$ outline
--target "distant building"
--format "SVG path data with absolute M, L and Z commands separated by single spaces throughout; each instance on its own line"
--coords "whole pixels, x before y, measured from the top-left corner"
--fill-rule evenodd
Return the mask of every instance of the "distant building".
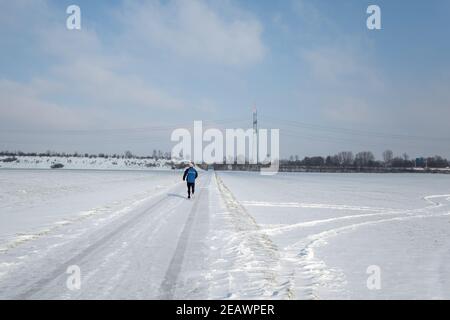
M 425 168 L 426 166 L 426 159 L 422 157 L 418 158 L 416 158 L 415 161 L 415 167 L 420 167 Z

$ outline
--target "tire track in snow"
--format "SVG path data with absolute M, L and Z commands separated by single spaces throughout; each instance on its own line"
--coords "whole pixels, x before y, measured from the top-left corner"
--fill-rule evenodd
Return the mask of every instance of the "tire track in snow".
M 16 238 L 8 242 L 0 244 L 0 254 L 6 253 L 10 250 L 15 248 L 21 245 L 48 235 L 67 225 L 81 222 L 94 216 L 105 214 L 111 208 L 111 204 L 107 204 L 107 205 L 80 212 L 77 216 L 69 217 L 63 220 L 55 222 L 51 225 L 44 229 L 42 229 L 32 233 L 21 233 L 17 234 Z M 135 199 L 132 203 L 125 207 L 124 207 L 117 211 L 113 212 L 113 216 L 131 211 L 142 203 L 148 200 L 148 193 L 144 198 L 140 198 Z M 154 192 L 158 190 L 152 190 Z
M 159 291 L 160 293 L 158 299 L 167 300 L 173 299 L 177 283 L 182 266 L 184 257 L 191 233 L 193 229 L 195 218 L 197 214 L 198 207 L 202 199 L 208 200 L 208 194 L 204 195 L 204 191 L 205 187 L 196 187 L 200 190 L 195 198 L 193 206 L 190 211 L 189 215 L 178 241 L 175 251 L 165 274 L 163 282 L 161 284 Z M 211 174 L 209 174 L 208 180 L 205 186 L 209 186 L 211 179 Z
M 291 252 L 289 260 L 295 263 L 302 272 L 299 276 L 303 280 L 308 279 L 309 285 L 298 288 L 308 293 L 311 299 L 318 299 L 315 290 L 319 287 L 332 287 L 336 288 L 341 287 L 345 284 L 345 276 L 341 271 L 327 267 L 324 261 L 315 257 L 314 250 L 327 244 L 327 240 L 341 234 L 351 232 L 361 227 L 377 225 L 377 224 L 416 219 L 424 219 L 432 217 L 437 217 L 450 216 L 450 212 L 440 213 L 433 213 L 428 211 L 437 208 L 448 207 L 450 204 L 445 205 L 443 202 L 433 200 L 445 198 L 448 202 L 450 199 L 450 195 L 432 195 L 422 198 L 426 201 L 431 203 L 432 205 L 424 208 L 409 210 L 410 213 L 405 216 L 367 221 L 348 225 L 323 231 L 318 233 L 309 235 L 301 240 L 291 245 L 284 248 L 284 251 Z
M 298 252 L 297 248 L 301 248 L 299 253 L 291 254 L 291 261 L 297 261 L 298 268 L 302 270 L 301 279 L 309 279 L 309 285 L 301 288 L 302 290 L 306 290 L 312 299 L 317 299 L 321 298 L 314 291 L 319 287 L 328 287 L 337 288 L 342 287 L 345 283 L 345 275 L 339 270 L 333 269 L 327 266 L 324 261 L 315 257 L 314 250 L 327 244 L 327 240 L 336 236 L 353 231 L 361 227 L 374 225 L 384 223 L 399 221 L 405 221 L 415 219 L 422 219 L 438 217 L 450 216 L 450 213 L 440 213 L 442 214 L 422 215 L 417 215 L 406 217 L 399 217 L 366 222 L 346 226 L 325 231 L 309 236 L 293 245 L 287 247 L 285 250 L 292 250 Z
M 230 275 L 230 279 L 238 279 L 237 288 L 230 288 L 236 291 L 231 293 L 231 298 L 245 298 L 250 294 L 259 298 L 293 298 L 293 293 L 289 290 L 290 284 L 286 283 L 284 275 L 279 274 L 280 266 L 280 253 L 277 247 L 265 233 L 261 229 L 254 218 L 236 199 L 230 190 L 228 189 L 219 176 L 215 175 L 218 188 L 227 208 L 231 221 L 234 225 L 235 230 L 229 242 L 232 247 L 225 250 L 231 253 L 233 258 L 234 268 L 227 270 Z
M 100 289 L 90 298 L 109 298 L 111 293 L 113 295 L 117 285 L 116 281 L 122 281 L 123 272 L 128 270 L 133 260 L 132 256 L 135 255 L 143 256 L 142 247 L 133 244 L 139 243 L 141 237 L 144 235 L 149 239 L 157 235 L 162 226 L 167 223 L 166 219 L 171 217 L 174 213 L 174 209 L 178 207 L 183 201 L 183 199 L 177 201 L 173 198 L 169 206 L 165 206 L 165 210 L 157 210 L 153 215 L 146 217 L 145 225 L 152 226 L 151 228 L 133 230 L 129 230 L 133 234 L 126 234 L 126 242 L 119 243 L 115 250 L 109 252 L 101 259 L 101 263 L 90 269 L 88 273 L 83 273 L 83 283 L 89 284 L 90 279 L 94 279 L 97 275 L 105 270 L 113 263 L 115 264 L 115 273 L 113 277 L 104 282 L 104 278 L 99 280 L 103 283 L 95 282 L 95 285 Z M 71 296 L 70 299 L 83 299 L 85 292 L 80 292 L 80 296 L 75 292 L 71 292 L 75 294 Z M 126 288 L 130 288 L 133 283 L 128 283 Z M 112 241 L 120 238 L 119 236 Z M 84 265 L 83 270 L 87 267 Z M 92 281 L 99 281 L 98 279 Z
M 380 217 L 388 215 L 404 215 L 402 214 L 411 215 L 417 213 L 427 212 L 428 210 L 443 206 L 442 202 L 436 202 L 431 199 L 448 198 L 450 201 L 450 195 L 432 195 L 422 198 L 432 205 L 423 208 L 413 209 L 396 209 L 386 208 L 364 207 L 341 205 L 315 204 L 289 203 L 275 203 L 251 201 L 246 201 L 240 202 L 245 206 L 253 206 L 293 208 L 303 208 L 322 209 L 343 210 L 366 211 L 376 212 L 375 213 L 347 215 L 339 217 L 315 220 L 309 221 L 286 225 L 278 225 L 273 227 L 263 228 L 262 231 L 269 235 L 275 235 L 294 230 L 300 228 L 311 227 L 334 222 L 371 217 Z
M 49 284 L 62 275 L 65 275 L 67 266 L 72 265 L 77 265 L 84 260 L 110 242 L 113 238 L 118 237 L 125 231 L 133 225 L 138 223 L 149 214 L 151 214 L 153 210 L 161 205 L 170 198 L 166 195 L 161 198 L 133 216 L 126 221 L 91 244 L 70 259 L 61 264 L 49 273 L 38 280 L 31 284 L 27 282 L 17 286 L 19 288 L 25 288 L 24 291 L 14 296 L 12 299 L 16 299 L 20 300 L 29 299 L 40 291 L 44 287 Z
M 391 208 L 384 208 L 361 206 L 356 206 L 333 204 L 307 203 L 289 202 L 273 202 L 251 201 L 240 201 L 241 204 L 245 206 L 270 207 L 295 208 L 301 208 L 324 209 L 342 210 L 351 211 L 375 211 L 396 210 Z
M 316 220 L 308 222 L 296 224 L 293 226 L 310 226 L 321 223 L 326 222 L 332 222 L 337 221 L 343 218 L 359 217 L 392 214 L 404 214 L 407 216 L 401 217 L 397 217 L 393 218 L 376 220 L 366 221 L 365 222 L 352 224 L 337 228 L 330 229 L 326 231 L 311 235 L 307 236 L 307 238 L 326 232 L 331 232 L 334 230 L 345 230 L 349 228 L 353 230 L 358 227 L 368 225 L 391 221 L 405 220 L 418 217 L 422 218 L 440 216 L 444 216 L 450 214 L 450 213 L 439 213 L 435 214 L 428 211 L 432 209 L 439 208 L 446 206 L 441 202 L 436 202 L 429 199 L 433 199 L 446 198 L 447 201 L 450 201 L 450 195 L 433 195 L 424 197 L 424 200 L 429 201 L 433 205 L 427 207 L 416 209 L 406 210 L 390 213 L 385 213 L 361 215 L 348 216 L 328 219 L 320 220 Z M 450 202 L 447 206 L 447 208 L 450 204 Z

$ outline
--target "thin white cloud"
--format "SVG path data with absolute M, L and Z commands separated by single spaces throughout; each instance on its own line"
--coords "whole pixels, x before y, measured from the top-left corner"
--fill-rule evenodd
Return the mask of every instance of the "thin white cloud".
M 125 59 L 128 63 L 135 61 L 133 57 L 126 54 L 110 54 L 110 48 L 103 44 L 98 34 L 93 30 L 85 27 L 80 31 L 69 31 L 59 19 L 54 20 L 58 13 L 64 16 L 65 13 L 58 12 L 45 1 L 29 2 L 19 0 L 4 8 L 2 15 L 16 18 L 16 23 L 10 19 L 2 21 L 0 25 L 11 31 L 15 30 L 24 38 L 30 37 L 36 40 L 29 43 L 27 50 L 35 50 L 37 64 L 40 58 L 51 59 L 40 74 L 27 74 L 28 79 L 12 80 L 0 75 L 0 109 L 2 122 L 18 127 L 34 127 L 71 128 L 103 125 L 107 123 L 115 123 L 126 122 L 128 110 L 136 109 L 158 111 L 183 109 L 188 105 L 184 100 L 149 82 L 143 76 L 123 72 Z M 43 11 L 44 15 L 39 18 L 33 13 Z M 117 119 L 118 114 L 122 114 L 122 119 Z M 26 21 L 27 29 L 22 26 Z M 107 112 L 114 109 L 115 113 Z M 137 119 L 129 118 L 130 122 Z
M 344 125 L 378 123 L 377 119 L 379 106 L 374 104 L 376 99 L 369 99 L 385 93 L 386 83 L 382 71 L 377 68 L 377 62 L 373 54 L 373 44 L 366 38 L 360 37 L 356 34 L 344 32 L 339 24 L 333 19 L 320 11 L 318 4 L 312 1 L 300 0 L 291 0 L 293 11 L 298 17 L 300 26 L 298 34 L 299 40 L 298 46 L 300 60 L 303 67 L 302 72 L 308 80 L 305 82 L 310 92 L 314 92 L 313 96 L 305 93 L 314 102 L 317 113 L 321 115 L 325 122 L 340 123 Z
M 137 108 L 154 110 L 181 109 L 185 107 L 185 103 L 181 99 L 175 98 L 154 86 L 150 85 L 145 81 L 137 76 L 123 74 L 100 64 L 94 64 L 89 60 L 82 59 L 59 67 L 55 69 L 52 75 L 60 82 L 64 82 L 68 84 L 64 91 L 70 92 L 74 92 L 92 104 L 105 108 L 129 108 L 133 109 Z
M 365 87 L 379 90 L 383 88 L 384 84 L 380 72 L 372 62 L 369 57 L 359 45 L 357 40 L 347 43 L 341 39 L 338 44 L 329 44 L 316 47 L 312 49 L 304 50 L 302 57 L 310 68 L 311 74 L 319 84 L 333 86 L 340 88 L 347 86 L 356 87 Z
M 211 112 L 218 109 L 215 101 L 207 96 L 184 99 L 176 95 L 177 88 L 161 88 L 143 74 L 127 71 L 131 69 L 138 70 L 143 58 L 127 50 L 126 44 L 137 38 L 139 46 L 145 48 L 148 43 L 155 44 L 158 50 L 164 48 L 184 57 L 228 65 L 248 65 L 262 60 L 265 50 L 261 37 L 262 28 L 259 22 L 233 6 L 225 18 L 220 11 L 206 2 L 194 1 L 173 1 L 163 4 L 157 1 L 149 2 L 129 2 L 125 4 L 124 15 L 115 21 L 120 31 L 119 40 L 107 45 L 96 31 L 84 23 L 81 31 L 70 31 L 65 28 L 64 20 L 56 17 L 66 15 L 44 0 L 33 2 L 17 0 L 2 8 L 0 27 L 9 32 L 15 32 L 25 39 L 30 38 L 27 49 L 36 52 L 36 63 L 45 60 L 45 66 L 40 74 L 28 74 L 26 79 L 16 80 L 0 77 L 0 110 L 3 122 L 18 126 L 50 126 L 55 128 L 96 126 L 111 123 L 133 123 L 138 119 L 128 115 L 127 110 L 149 111 L 157 113 L 187 109 Z M 23 43 L 19 43 L 15 50 L 19 50 Z
M 42 83 L 37 84 L 37 87 L 30 85 L 26 85 L 15 82 L 4 80 L 0 80 L 0 124 L 2 128 L 14 129 L 19 128 L 35 129 L 40 128 L 60 129 L 75 128 L 83 128 L 88 127 L 91 122 L 88 117 L 80 112 L 40 98 L 39 95 L 40 91 L 35 88 L 42 87 Z M 93 119 L 93 113 L 89 116 Z
M 328 99 L 327 105 L 323 109 L 322 114 L 334 122 L 345 123 L 353 123 L 366 124 L 371 122 L 374 116 L 373 108 L 372 110 L 365 98 L 357 98 L 350 96 L 346 96 L 342 97 L 338 96 L 333 99 Z
M 154 2 L 141 3 L 129 2 L 121 16 L 122 20 L 129 29 L 125 36 L 142 45 L 166 49 L 172 53 L 182 57 L 194 59 L 201 62 L 209 62 L 230 65 L 247 65 L 261 62 L 266 51 L 262 38 L 262 24 L 255 18 L 241 14 L 236 14 L 237 8 L 233 10 L 234 14 L 224 17 L 214 8 L 205 1 L 192 0 L 188 1 L 176 0 L 163 3 L 158 1 Z

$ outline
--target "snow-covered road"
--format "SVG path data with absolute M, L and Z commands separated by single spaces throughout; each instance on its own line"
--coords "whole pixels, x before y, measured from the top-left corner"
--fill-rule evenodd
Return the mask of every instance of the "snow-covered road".
M 109 172 L 0 170 L 1 203 L 0 208 L 0 298 L 13 299 L 314 299 L 341 298 L 450 298 L 450 196 L 450 176 L 441 175 L 280 174 L 270 177 L 253 173 L 201 172 L 194 200 L 186 200 L 186 186 L 180 179 L 181 172 Z M 375 266 L 380 272 L 380 287 L 374 290 L 367 286 L 368 268 Z M 68 273 L 74 266 L 80 270 L 80 289 L 71 290 L 67 283 L 74 275 Z
M 183 266 L 188 266 L 188 270 L 201 271 L 205 260 L 205 252 L 198 243 L 203 243 L 208 231 L 208 189 L 211 179 L 211 174 L 203 174 L 198 183 L 197 193 L 192 201 L 185 199 L 185 184 L 177 183 L 142 202 L 132 210 L 107 216 L 89 218 L 64 225 L 48 233 L 4 251 L 0 258 L 3 274 L 0 278 L 0 298 L 27 299 L 52 299 L 56 298 L 69 299 L 134 298 L 168 298 L 183 297 L 181 293 L 177 293 L 178 284 Z M 69 290 L 66 283 L 69 276 L 66 272 L 69 266 L 78 266 L 81 272 L 81 290 Z M 195 284 L 195 279 L 184 279 Z M 197 289 L 191 286 L 190 290 Z

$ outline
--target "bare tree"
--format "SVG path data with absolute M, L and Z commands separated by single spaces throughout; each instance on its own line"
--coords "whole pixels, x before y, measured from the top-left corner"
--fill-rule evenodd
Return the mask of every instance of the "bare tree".
M 355 157 L 355 164 L 358 166 L 362 167 L 370 165 L 373 161 L 374 163 L 375 158 L 372 152 L 368 151 L 364 151 L 357 153 Z
M 332 156 L 327 156 L 326 161 L 325 159 L 325 164 L 328 166 L 339 166 L 339 157 L 336 155 Z
M 390 165 L 392 161 L 393 157 L 393 153 L 392 150 L 385 150 L 382 155 L 383 156 L 383 160 L 385 164 L 386 165 Z
M 342 166 L 348 166 L 352 164 L 354 160 L 354 157 L 352 152 L 350 151 L 343 151 L 339 153 L 338 153 L 337 157 L 338 157 L 339 164 Z

